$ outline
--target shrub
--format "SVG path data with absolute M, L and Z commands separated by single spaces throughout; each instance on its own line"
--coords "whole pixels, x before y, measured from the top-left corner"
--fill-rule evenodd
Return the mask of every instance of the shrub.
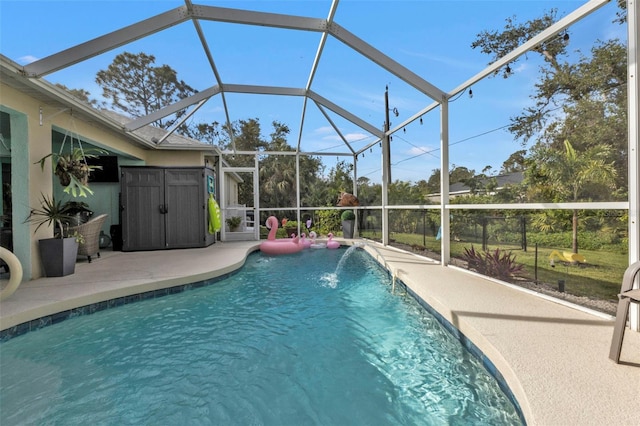
M 351 210 L 346 210 L 342 212 L 341 217 L 341 221 L 344 221 L 355 220 L 356 217 L 355 216 L 354 212 Z
M 463 258 L 468 264 L 468 268 L 476 271 L 484 275 L 504 280 L 507 280 L 523 270 L 523 265 L 516 262 L 516 256 L 509 251 L 503 251 L 497 248 L 493 251 L 480 252 L 475 250 L 473 244 L 470 249 L 464 248 L 464 253 Z

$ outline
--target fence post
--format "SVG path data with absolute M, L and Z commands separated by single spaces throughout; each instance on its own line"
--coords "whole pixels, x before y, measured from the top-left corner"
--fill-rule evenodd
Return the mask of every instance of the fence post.
M 536 242 L 535 247 L 534 266 L 534 281 L 537 285 L 538 283 L 538 245 Z

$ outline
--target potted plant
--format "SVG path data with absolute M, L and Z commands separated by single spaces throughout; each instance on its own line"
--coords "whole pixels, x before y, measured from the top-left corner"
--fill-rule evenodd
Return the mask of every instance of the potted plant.
M 287 220 L 287 221 L 284 226 L 285 232 L 286 232 L 286 236 L 289 237 L 293 234 L 298 235 L 298 223 L 297 221 Z
M 240 225 L 242 221 L 242 218 L 238 216 L 232 216 L 234 217 L 227 218 L 225 222 L 226 222 L 229 227 L 229 231 L 233 232 L 237 231 L 237 230 Z
M 343 235 L 344 238 L 353 238 L 354 233 L 355 223 L 356 216 L 352 210 L 344 210 L 341 215 L 341 220 Z
M 100 169 L 102 166 L 89 165 L 86 160 L 88 158 L 97 158 L 99 154 L 103 154 L 107 152 L 99 149 L 84 150 L 80 147 L 76 147 L 71 149 L 69 153 L 64 154 L 60 153 L 50 153 L 38 161 L 44 171 L 46 159 L 51 156 L 54 173 L 59 179 L 61 185 L 65 187 L 64 192 L 76 196 L 86 197 L 88 193 L 93 195 L 93 191 L 88 187 L 89 176 L 92 170 Z
M 75 266 L 78 248 L 78 243 L 82 236 L 78 235 L 70 236 L 66 235 L 65 228 L 73 218 L 69 212 L 69 208 L 68 204 L 64 204 L 60 201 L 56 201 L 54 197 L 48 197 L 42 193 L 41 207 L 32 209 L 26 221 L 37 224 L 36 231 L 43 226 L 53 226 L 54 230 L 54 237 L 38 240 L 39 250 L 45 276 L 49 277 L 69 275 L 75 273 Z

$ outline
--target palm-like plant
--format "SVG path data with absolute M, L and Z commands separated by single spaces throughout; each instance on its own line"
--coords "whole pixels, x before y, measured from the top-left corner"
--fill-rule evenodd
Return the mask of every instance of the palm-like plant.
M 617 172 L 611 157 L 612 150 L 610 146 L 602 144 L 591 147 L 580 153 L 576 152 L 571 143 L 565 139 L 564 144 L 565 148 L 564 152 L 555 151 L 549 148 L 543 152 L 543 161 L 541 161 L 540 170 L 546 179 L 548 185 L 555 193 L 559 201 L 569 201 L 576 202 L 580 200 L 583 190 L 591 184 L 603 185 L 610 189 L 614 189 Z M 578 210 L 574 208 L 572 221 L 573 235 L 573 252 L 578 253 Z
M 36 231 L 45 225 L 54 227 L 54 237 L 59 238 L 64 238 L 64 225 L 70 222 L 73 218 L 70 210 L 71 206 L 67 203 L 63 203 L 60 201 L 56 201 L 54 197 L 41 194 L 42 199 L 40 208 L 36 208 L 32 209 L 26 221 L 37 224 Z

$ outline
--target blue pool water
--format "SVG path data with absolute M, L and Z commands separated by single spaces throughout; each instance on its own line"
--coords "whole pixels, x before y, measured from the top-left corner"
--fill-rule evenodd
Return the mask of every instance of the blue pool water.
M 389 275 L 362 250 L 307 250 L 294 255 L 269 257 L 254 252 L 240 272 L 212 285 L 70 319 L 59 324 L 0 343 L 0 423 L 4 426 L 19 424 L 77 425 L 81 424 L 210 425 L 512 425 L 522 424 L 513 405 L 478 361 L 405 291 L 391 291 Z

